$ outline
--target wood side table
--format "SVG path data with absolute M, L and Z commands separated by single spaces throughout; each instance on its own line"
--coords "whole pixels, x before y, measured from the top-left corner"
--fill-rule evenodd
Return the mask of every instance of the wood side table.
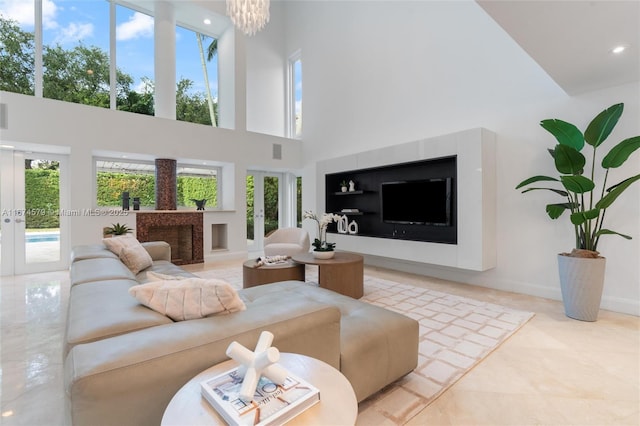
M 312 253 L 296 254 L 292 258 L 295 262 L 318 266 L 318 276 L 319 286 L 357 299 L 363 297 L 363 257 L 352 253 L 336 252 L 333 258 L 324 260 L 315 258 Z
M 320 390 L 320 402 L 314 405 L 289 421 L 286 425 L 354 425 L 358 414 L 358 406 L 354 391 L 348 380 L 338 370 L 319 360 L 299 354 L 281 353 L 279 363 L 289 371 L 312 384 Z M 226 425 L 225 421 L 201 394 L 200 383 L 237 366 L 237 362 L 233 360 L 228 360 L 204 371 L 193 378 L 182 387 L 171 400 L 164 413 L 161 424 L 163 426 Z
M 292 280 L 305 281 L 305 265 L 292 261 L 288 261 L 284 264 L 256 267 L 256 259 L 248 260 L 243 263 L 243 288 L 247 288 L 275 282 Z

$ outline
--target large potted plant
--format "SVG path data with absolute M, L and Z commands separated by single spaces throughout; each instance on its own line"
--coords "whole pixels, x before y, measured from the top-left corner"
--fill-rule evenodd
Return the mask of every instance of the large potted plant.
M 640 174 L 630 177 L 612 185 L 608 181 L 610 169 L 620 167 L 640 145 L 640 136 L 628 138 L 614 146 L 600 161 L 601 171 L 596 172 L 598 157 L 597 150 L 612 132 L 623 112 L 624 104 L 620 103 L 612 106 L 599 113 L 589 124 L 583 134 L 575 125 L 558 119 L 549 119 L 541 121 L 540 125 L 554 136 L 559 144 L 548 150 L 560 176 L 556 177 L 539 175 L 523 180 L 515 189 L 525 188 L 522 193 L 538 190 L 550 191 L 564 198 L 563 202 L 546 205 L 546 211 L 551 219 L 558 219 L 565 211 L 569 211 L 569 218 L 575 234 L 575 247 L 571 253 L 558 254 L 560 281 L 565 313 L 568 317 L 585 321 L 597 321 L 604 281 L 605 258 L 600 255 L 597 249 L 600 238 L 605 235 L 616 235 L 627 239 L 631 237 L 604 227 L 605 213 L 615 200 L 632 184 L 640 179 Z M 557 182 L 551 187 L 529 186 L 540 182 Z M 591 157 L 588 161 L 581 151 L 587 146 Z

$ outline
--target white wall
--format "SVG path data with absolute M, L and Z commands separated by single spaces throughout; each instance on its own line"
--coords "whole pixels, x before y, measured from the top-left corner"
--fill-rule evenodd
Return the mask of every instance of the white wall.
M 290 2 L 287 9 L 287 53 L 300 48 L 303 54 L 304 84 L 304 154 L 305 164 L 303 209 L 315 209 L 316 161 L 480 127 L 497 133 L 497 236 L 498 266 L 491 271 L 474 273 L 430 265 L 371 259 L 387 266 L 493 288 L 560 299 L 556 254 L 573 248 L 573 232 L 566 216 L 554 222 L 545 215 L 544 204 L 555 201 L 548 193 L 521 194 L 513 188 L 522 180 L 535 174 L 554 174 L 554 168 L 545 149 L 554 146 L 554 139 L 537 123 L 544 118 L 560 118 L 584 128 L 597 113 L 614 103 L 625 102 L 625 113 L 606 146 L 640 133 L 638 84 L 617 87 L 570 98 L 544 72 L 475 2 L 344 2 Z M 608 261 L 602 308 L 640 315 L 640 283 L 640 185 L 636 185 L 624 194 L 606 214 L 609 228 L 634 236 L 630 242 L 616 237 L 603 238 L 599 248 Z M 621 170 L 612 171 L 611 183 L 640 172 L 640 154 L 636 154 Z
M 247 129 L 251 131 L 278 136 L 285 136 L 285 108 L 286 56 L 284 52 L 285 28 L 283 21 L 283 11 L 284 5 L 280 2 L 272 2 L 270 10 L 270 21 L 264 29 L 255 36 L 247 39 Z

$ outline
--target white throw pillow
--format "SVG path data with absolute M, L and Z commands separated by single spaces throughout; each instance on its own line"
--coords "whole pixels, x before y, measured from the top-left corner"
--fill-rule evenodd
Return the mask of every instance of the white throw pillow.
M 143 284 L 130 287 L 128 292 L 142 304 L 177 321 L 187 320 L 200 318 L 215 314 L 230 313 L 245 310 L 246 306 L 233 287 L 227 282 L 216 279 L 188 278 L 180 280 L 167 280 L 153 281 Z
M 123 235 L 109 238 L 103 238 L 102 241 L 103 243 L 110 251 L 119 256 L 123 248 L 131 245 L 140 244 L 137 239 L 130 235 Z
M 137 274 L 141 271 L 153 265 L 153 261 L 150 255 L 144 247 L 139 243 L 132 245 L 123 247 L 120 252 L 119 257 L 122 262 L 130 269 L 133 274 Z

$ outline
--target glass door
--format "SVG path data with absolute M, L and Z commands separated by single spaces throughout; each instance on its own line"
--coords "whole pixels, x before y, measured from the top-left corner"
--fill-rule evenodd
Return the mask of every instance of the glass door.
M 249 171 L 247 175 L 246 189 L 247 193 L 247 248 L 249 252 L 263 251 L 264 237 L 276 229 L 280 228 L 280 213 L 282 210 L 282 175 L 278 173 L 272 173 L 256 171 Z
M 67 231 L 68 213 L 66 192 L 61 189 L 67 187 L 65 180 L 68 157 L 50 154 L 2 150 L 0 157 L 1 172 L 0 213 L 1 220 L 0 229 L 1 244 L 0 249 L 0 275 L 22 274 L 66 269 L 68 265 L 68 244 Z

